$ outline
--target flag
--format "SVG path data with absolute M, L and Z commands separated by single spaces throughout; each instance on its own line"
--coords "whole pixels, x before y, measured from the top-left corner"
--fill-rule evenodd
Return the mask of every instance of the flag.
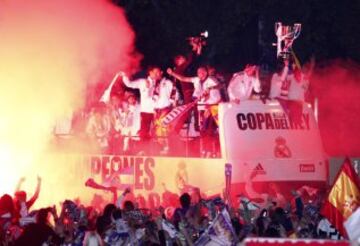
M 350 240 L 352 241 L 356 240 L 360 238 L 360 207 L 345 221 L 344 226 L 347 232 L 347 234 Z
M 321 214 L 327 218 L 332 224 L 340 233 L 343 237 L 347 237 L 343 223 L 356 211 L 360 204 L 360 183 L 359 178 L 356 173 L 352 166 L 349 158 L 346 158 L 328 194 L 327 199 L 324 204 L 321 210 Z
M 232 225 L 230 216 L 227 210 L 224 208 L 216 217 L 212 222 L 208 228 L 206 230 L 195 243 L 196 246 L 213 245 L 224 245 L 222 246 L 229 245 L 234 245 L 237 239 L 235 232 Z
M 219 123 L 218 112 L 218 106 L 217 104 L 215 105 L 211 105 L 210 108 L 210 112 L 215 121 L 218 127 Z
M 162 222 L 162 229 L 168 233 L 170 238 L 174 239 L 179 233 L 176 229 L 175 226 L 166 220 L 163 219 Z
M 196 105 L 197 101 L 198 100 L 193 101 L 193 102 L 176 107 L 171 110 L 166 116 L 162 118 L 162 122 L 161 123 L 163 126 L 176 132 L 178 132 L 181 128 L 187 118 L 188 118 L 192 108 Z
M 121 74 L 122 73 L 117 73 L 112 80 L 110 84 L 103 93 L 99 101 L 101 102 L 108 103 L 110 101 L 110 97 L 111 91 L 114 85 L 118 78 Z

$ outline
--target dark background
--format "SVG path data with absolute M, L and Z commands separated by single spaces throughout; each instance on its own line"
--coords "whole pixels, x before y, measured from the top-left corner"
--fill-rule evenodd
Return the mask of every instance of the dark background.
M 283 24 L 292 25 L 297 22 L 302 23 L 302 31 L 293 48 L 302 62 L 307 62 L 313 54 L 319 62 L 336 58 L 342 58 L 360 61 L 360 47 L 359 43 L 360 33 L 360 0 L 354 0 L 291 0 L 287 1 L 281 0 L 113 0 L 114 3 L 124 8 L 129 21 L 136 33 L 137 38 L 136 47 L 144 55 L 143 66 L 154 64 L 165 66 L 171 62 L 171 58 L 176 54 L 184 52 L 188 48 L 187 37 L 196 35 L 205 30 L 209 31 L 208 45 L 204 51 L 203 58 L 204 62 L 216 65 L 220 70 L 231 71 L 239 70 L 244 64 L 253 62 L 272 67 L 275 61 L 276 48 L 271 45 L 277 40 L 274 31 L 274 23 L 280 20 Z

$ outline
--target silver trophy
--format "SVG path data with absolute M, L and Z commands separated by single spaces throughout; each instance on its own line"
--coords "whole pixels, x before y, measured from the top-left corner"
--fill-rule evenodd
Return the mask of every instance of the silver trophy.
M 276 22 L 275 25 L 275 33 L 277 37 L 277 44 L 273 44 L 277 46 L 277 57 L 280 57 L 284 59 L 288 59 L 290 57 L 293 41 L 300 35 L 301 29 L 301 24 L 299 23 L 294 24 L 294 26 L 285 26 L 280 22 Z

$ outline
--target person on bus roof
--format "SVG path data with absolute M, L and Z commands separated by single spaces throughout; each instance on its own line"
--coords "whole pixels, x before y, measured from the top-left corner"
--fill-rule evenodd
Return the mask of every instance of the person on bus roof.
M 259 67 L 255 65 L 247 64 L 244 70 L 238 73 L 235 73 L 230 81 L 228 88 L 228 92 L 229 98 L 231 102 L 239 103 L 242 100 L 246 100 L 251 99 L 254 90 L 257 93 L 261 92 L 261 86 L 259 78 Z

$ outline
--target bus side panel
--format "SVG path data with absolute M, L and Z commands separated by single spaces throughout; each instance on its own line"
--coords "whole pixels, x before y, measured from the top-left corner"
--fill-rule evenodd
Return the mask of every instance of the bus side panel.
M 239 104 L 226 103 L 219 106 L 219 117 L 220 123 L 219 127 L 222 156 L 227 163 L 231 163 L 233 167 L 232 184 L 247 183 L 279 182 L 283 184 L 287 183 L 308 184 L 312 182 L 319 183 L 325 183 L 327 179 L 326 162 L 318 127 L 311 109 L 306 106 L 303 107 L 303 112 L 299 114 L 299 121 L 291 121 L 279 103 L 275 101 L 265 104 L 260 101 L 245 101 Z M 260 189 L 259 192 L 266 192 L 266 185 L 264 189 Z M 287 184 L 288 190 L 295 188 Z

